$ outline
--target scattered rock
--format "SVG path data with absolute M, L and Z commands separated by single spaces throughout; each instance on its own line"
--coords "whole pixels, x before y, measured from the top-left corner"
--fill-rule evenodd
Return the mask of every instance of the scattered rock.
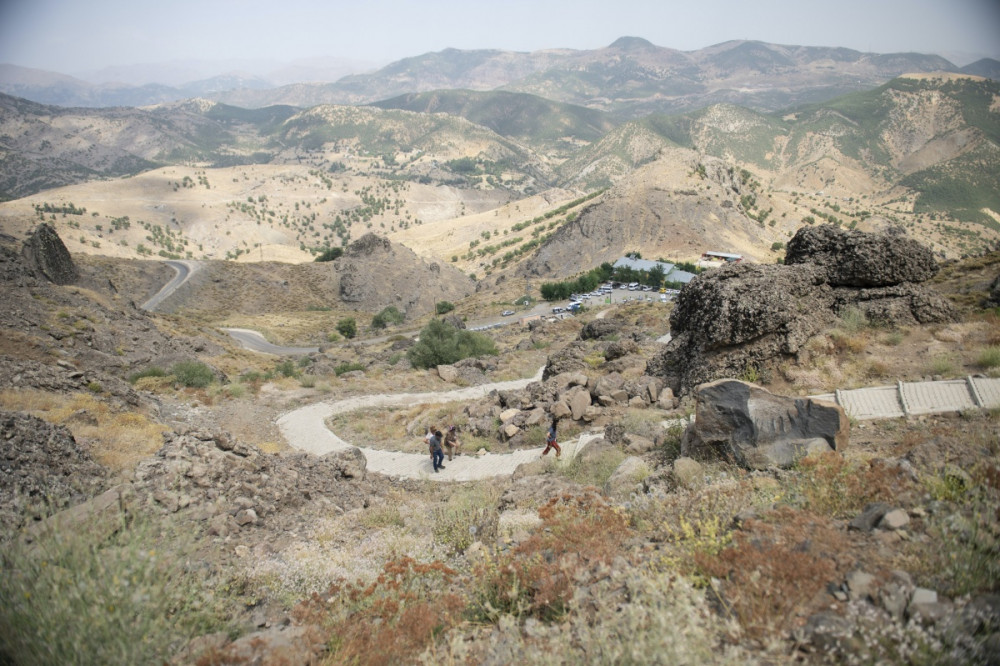
M 910 523 L 909 515 L 903 509 L 894 509 L 885 513 L 878 524 L 880 528 L 891 530 L 897 530 L 901 529 Z
M 866 532 L 872 531 L 886 513 L 893 509 L 890 505 L 880 502 L 867 504 L 862 512 L 848 523 L 848 528 L 851 529 Z
M 649 476 L 650 470 L 648 466 L 642 459 L 635 456 L 629 456 L 619 465 L 609 478 L 605 485 L 605 492 L 612 497 L 626 496 L 635 490 L 638 485 Z

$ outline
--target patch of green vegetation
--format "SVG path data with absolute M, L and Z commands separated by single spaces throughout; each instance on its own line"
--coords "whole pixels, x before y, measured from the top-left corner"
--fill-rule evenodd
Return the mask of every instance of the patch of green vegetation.
M 171 368 L 170 372 L 181 385 L 190 388 L 204 388 L 210 385 L 214 381 L 215 377 L 213 370 L 203 363 L 195 361 L 183 361 L 174 364 Z
M 465 358 L 499 354 L 492 339 L 481 333 L 465 330 L 460 330 L 449 324 L 440 320 L 433 320 L 420 331 L 419 341 L 407 352 L 407 356 L 414 368 L 430 368 L 454 363 Z

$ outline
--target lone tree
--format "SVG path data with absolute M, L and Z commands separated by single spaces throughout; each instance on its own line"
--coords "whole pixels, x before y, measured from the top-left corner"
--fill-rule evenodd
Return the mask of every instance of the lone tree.
M 433 320 L 420 331 L 419 341 L 408 351 L 407 356 L 412 366 L 425 369 L 454 363 L 465 358 L 498 354 L 495 344 L 489 337 L 480 333 L 459 329 L 441 320 Z

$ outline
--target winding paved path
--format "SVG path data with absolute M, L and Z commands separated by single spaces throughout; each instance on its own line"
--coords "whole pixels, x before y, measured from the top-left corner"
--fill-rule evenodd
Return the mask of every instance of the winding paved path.
M 305 355 L 318 352 L 320 347 L 294 347 L 274 345 L 268 341 L 259 332 L 247 329 L 233 328 L 225 328 L 221 330 L 226 332 L 244 347 L 255 352 L 282 356 L 287 355 Z
M 981 408 L 1000 408 L 1000 379 L 970 377 L 964 380 L 909 383 L 836 392 L 812 397 L 838 402 L 850 416 L 857 419 L 876 419 Z M 276 421 L 281 433 L 291 447 L 319 455 L 350 448 L 350 444 L 326 428 L 325 419 L 329 416 L 361 409 L 473 400 L 484 397 L 494 390 L 516 390 L 541 379 L 543 368 L 531 378 L 464 388 L 445 392 L 371 395 L 311 404 L 284 414 Z M 542 448 L 526 449 L 504 454 L 464 455 L 447 462 L 445 471 L 434 474 L 429 455 L 359 447 L 366 457 L 368 471 L 401 478 L 443 481 L 468 481 L 512 474 L 520 464 L 538 459 Z M 592 441 L 603 436 L 600 432 L 587 432 L 572 440 L 561 442 L 563 452 L 562 461 L 568 462 Z

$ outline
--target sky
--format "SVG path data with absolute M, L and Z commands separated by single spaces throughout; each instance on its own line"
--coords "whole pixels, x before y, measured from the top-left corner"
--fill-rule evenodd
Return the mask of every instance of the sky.
M 447 48 L 528 51 L 550 48 L 594 49 L 605 46 L 622 36 L 640 36 L 659 46 L 691 51 L 729 40 L 748 39 L 788 45 L 837 46 L 878 53 L 910 51 L 943 55 L 961 66 L 982 55 L 1000 59 L 1000 0 L 607 0 L 186 0 L 0 0 L 0 62 L 74 75 L 117 66 L 192 60 L 245 61 L 283 63 L 316 58 L 340 58 L 379 64 Z

